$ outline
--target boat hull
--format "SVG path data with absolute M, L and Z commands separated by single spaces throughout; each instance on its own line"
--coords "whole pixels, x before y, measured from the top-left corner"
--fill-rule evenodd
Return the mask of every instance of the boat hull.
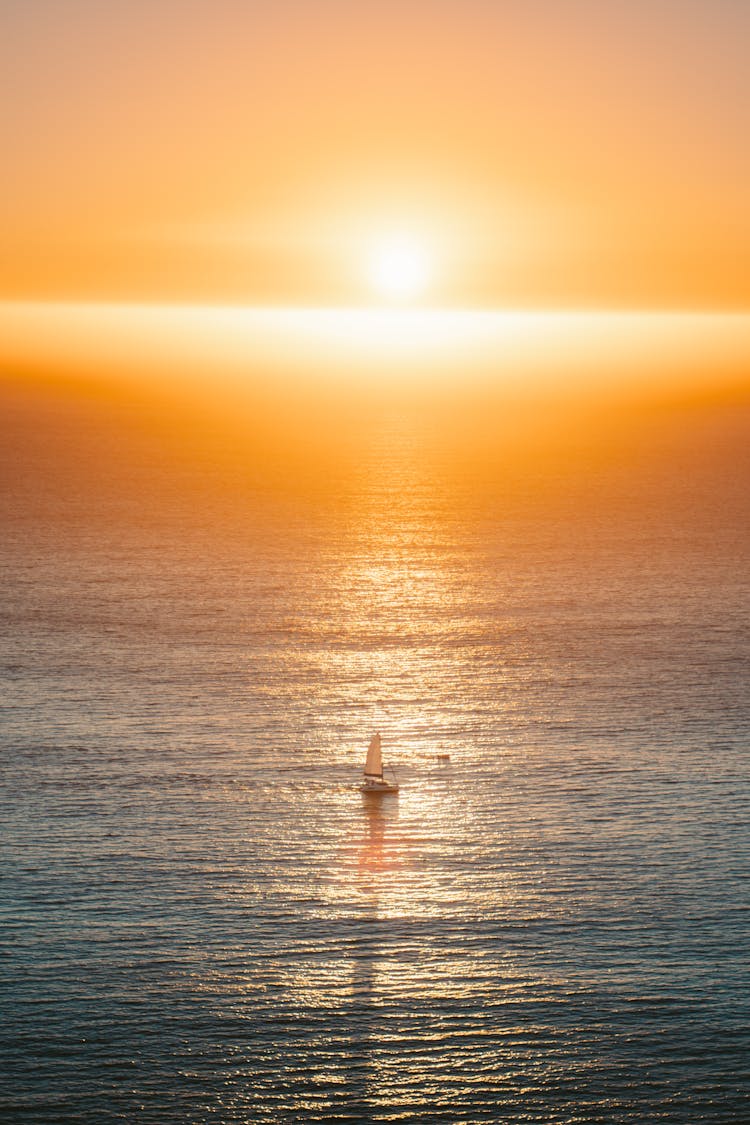
M 370 795 L 374 796 L 378 795 L 399 793 L 399 785 L 386 782 L 366 782 L 359 787 L 361 793 L 365 795 Z

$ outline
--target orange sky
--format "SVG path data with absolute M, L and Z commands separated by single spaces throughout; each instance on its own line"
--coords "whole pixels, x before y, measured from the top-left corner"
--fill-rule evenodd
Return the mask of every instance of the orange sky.
M 268 0 L 252 3 L 235 0 L 4 0 L 0 5 L 0 144 L 0 299 L 113 299 L 274 304 L 355 304 L 369 299 L 361 265 L 364 242 L 393 225 L 415 231 L 437 249 L 431 303 L 498 307 L 555 305 L 744 308 L 750 304 L 750 66 L 750 5 L 734 0 L 398 0 Z

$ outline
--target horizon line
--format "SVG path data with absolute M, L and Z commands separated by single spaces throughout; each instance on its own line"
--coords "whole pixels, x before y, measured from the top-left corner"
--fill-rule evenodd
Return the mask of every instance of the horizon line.
M 619 305 L 601 304 L 499 305 L 429 304 L 422 302 L 298 303 L 283 304 L 276 302 L 249 303 L 216 301 L 121 299 L 38 298 L 0 297 L 0 308 L 69 308 L 155 310 L 200 310 L 245 313 L 289 313 L 426 314 L 491 316 L 659 316 L 680 317 L 698 316 L 743 317 L 750 316 L 750 305 Z

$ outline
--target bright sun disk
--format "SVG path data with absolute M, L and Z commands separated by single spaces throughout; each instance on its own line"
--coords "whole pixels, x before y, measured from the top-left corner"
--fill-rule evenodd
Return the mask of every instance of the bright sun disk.
M 425 291 L 429 278 L 429 266 L 427 253 L 422 245 L 416 240 L 406 237 L 395 237 L 379 243 L 370 256 L 368 272 L 370 282 L 377 293 L 385 299 L 396 301 L 407 301 L 418 297 Z

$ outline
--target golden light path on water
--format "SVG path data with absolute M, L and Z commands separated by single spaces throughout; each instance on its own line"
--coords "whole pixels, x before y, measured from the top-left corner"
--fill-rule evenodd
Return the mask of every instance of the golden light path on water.
M 505 673 L 491 663 L 473 672 L 473 685 L 490 680 L 496 697 L 487 712 L 466 715 L 460 668 L 471 664 L 476 628 L 467 611 L 467 596 L 482 592 L 458 545 L 446 551 L 447 531 L 421 450 L 397 427 L 392 434 L 378 433 L 379 452 L 368 451 L 355 510 L 339 531 L 349 545 L 323 571 L 306 607 L 289 625 L 302 637 L 308 635 L 308 621 L 315 620 L 315 645 L 305 676 L 317 713 L 347 714 L 354 699 L 366 715 L 379 715 L 386 735 L 387 756 L 404 784 L 398 798 L 370 799 L 336 785 L 321 806 L 321 793 L 311 797 L 310 814 L 325 837 L 324 822 L 330 822 L 330 839 L 318 844 L 322 867 L 315 881 L 285 886 L 285 900 L 339 930 L 342 939 L 322 945 L 311 932 L 304 957 L 274 965 L 275 985 L 302 1007 L 323 1013 L 337 1006 L 343 1021 L 353 1021 L 357 1051 L 369 1056 L 368 1098 L 398 1116 L 408 1079 L 422 1065 L 422 1087 L 430 1088 L 422 1056 L 442 1047 L 442 1015 L 424 1023 L 398 1065 L 390 1052 L 399 1035 L 387 1013 L 405 1008 L 427 1012 L 522 998 L 552 988 L 556 978 L 547 965 L 535 966 L 532 977 L 510 948 L 490 954 L 477 938 L 490 918 L 502 922 L 546 898 L 523 863 L 487 866 L 485 840 L 504 836 L 487 801 L 501 775 L 506 803 L 517 760 L 483 768 L 476 749 L 509 703 L 502 690 Z M 467 1027 L 454 1045 L 454 1060 L 461 1069 L 482 1046 L 482 1030 Z M 320 751 L 346 774 L 356 750 L 337 736 L 325 740 Z M 458 764 L 437 761 L 436 751 L 449 744 Z

